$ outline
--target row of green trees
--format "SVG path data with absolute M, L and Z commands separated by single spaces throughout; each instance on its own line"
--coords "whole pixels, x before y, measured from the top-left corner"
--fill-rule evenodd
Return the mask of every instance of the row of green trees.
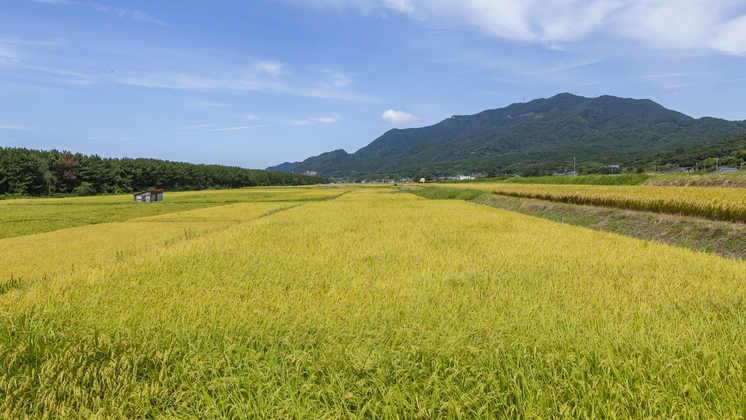
M 58 194 L 90 195 L 134 192 L 155 188 L 162 188 L 172 191 L 218 188 L 237 188 L 250 186 L 307 185 L 330 182 L 327 178 L 321 177 L 227 166 L 194 164 L 142 158 L 105 158 L 55 150 L 48 151 L 0 147 L 0 196 L 49 196 Z

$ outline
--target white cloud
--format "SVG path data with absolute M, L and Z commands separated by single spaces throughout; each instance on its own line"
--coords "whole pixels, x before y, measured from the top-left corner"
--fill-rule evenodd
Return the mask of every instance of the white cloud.
M 270 61 L 263 62 L 259 62 L 253 65 L 252 67 L 254 71 L 263 72 L 269 74 L 273 76 L 277 76 L 286 73 L 283 70 L 284 64 L 278 62 Z
M 255 125 L 253 126 L 246 126 L 230 127 L 217 129 L 211 130 L 214 131 L 232 131 L 249 129 L 254 128 L 265 127 L 268 125 Z
M 11 130 L 18 130 L 27 131 L 32 130 L 32 128 L 27 126 L 9 125 L 0 125 L 0 129 Z
M 247 115 L 245 118 L 248 120 L 255 121 L 259 121 L 260 119 L 261 118 L 255 115 Z
M 713 48 L 733 54 L 741 54 L 746 53 L 746 16 L 743 16 L 722 26 L 716 35 L 711 39 L 710 43 Z
M 369 101 L 367 95 L 345 91 L 316 81 L 308 81 L 298 77 L 288 81 L 284 78 L 267 77 L 264 70 L 251 70 L 232 68 L 234 69 L 205 69 L 199 73 L 188 74 L 165 71 L 144 74 L 120 76 L 115 79 L 116 83 L 135 86 L 205 92 L 246 92 L 253 91 L 284 94 L 290 94 L 307 97 L 359 101 Z
M 318 122 L 324 123 L 326 124 L 333 123 L 340 120 L 341 118 L 338 114 L 334 113 L 333 112 L 332 117 L 330 117 L 312 118 L 311 120 Z
M 229 131 L 244 130 L 250 128 L 247 126 L 240 126 L 238 127 L 231 127 L 216 129 L 212 131 Z
M 415 8 L 411 0 L 383 0 L 383 3 L 389 8 L 396 11 L 406 13 L 410 13 L 415 11 Z
M 326 74 L 330 81 L 335 87 L 342 88 L 346 86 L 352 82 L 351 78 L 341 73 L 334 72 L 329 70 L 322 70 Z
M 0 44 L 0 60 L 10 59 L 11 60 L 16 60 L 21 57 L 20 56 L 17 52 L 7 47 Z
M 357 8 L 367 15 L 378 9 L 384 14 L 388 11 L 397 12 L 445 29 L 465 26 L 490 35 L 518 41 L 538 43 L 554 47 L 600 34 L 637 39 L 655 48 L 681 50 L 694 49 L 712 49 L 733 54 L 746 53 L 746 13 L 743 0 L 491 0 L 283 0 L 297 3 L 339 8 L 349 6 Z
M 328 124 L 336 122 L 341 120 L 341 116 L 335 113 L 330 117 L 308 118 L 304 120 L 293 120 L 289 121 L 290 124 L 296 126 L 303 126 L 307 125 L 311 123 L 321 123 Z
M 410 114 L 402 111 L 398 111 L 391 109 L 389 109 L 382 114 L 382 118 L 389 124 L 398 125 L 409 124 L 417 121 L 420 119 Z

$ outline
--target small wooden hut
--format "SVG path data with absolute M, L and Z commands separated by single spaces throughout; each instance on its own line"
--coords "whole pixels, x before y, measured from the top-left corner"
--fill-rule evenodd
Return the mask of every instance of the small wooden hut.
M 151 203 L 159 201 L 163 201 L 163 189 L 155 189 L 151 190 L 137 193 L 134 194 L 134 201 L 136 202 Z

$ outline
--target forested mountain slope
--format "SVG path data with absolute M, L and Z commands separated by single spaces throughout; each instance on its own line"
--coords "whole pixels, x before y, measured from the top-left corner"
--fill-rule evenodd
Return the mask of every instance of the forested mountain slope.
M 573 157 L 587 170 L 597 169 L 609 164 L 623 164 L 651 155 L 701 145 L 746 132 L 746 121 L 729 121 L 707 117 L 696 119 L 668 109 L 650 100 L 625 99 L 611 96 L 589 98 L 563 93 L 548 99 L 538 99 L 472 115 L 457 115 L 428 127 L 405 129 L 392 129 L 355 153 L 337 150 L 306 159 L 302 162 L 286 163 L 267 169 L 299 173 L 314 171 L 321 175 L 339 177 L 380 176 L 411 176 L 465 172 L 508 172 L 529 174 L 572 168 Z

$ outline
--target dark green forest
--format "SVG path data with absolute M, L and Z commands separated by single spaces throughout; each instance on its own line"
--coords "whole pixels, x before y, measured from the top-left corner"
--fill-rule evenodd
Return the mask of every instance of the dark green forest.
M 237 188 L 253 186 L 307 185 L 330 182 L 327 178 L 322 177 L 218 165 L 205 165 L 144 158 L 103 158 L 99 156 L 53 150 L 49 151 L 0 147 L 0 197 L 15 196 L 95 195 L 103 194 L 127 193 L 156 188 L 162 188 L 169 191 L 196 190 L 223 188 Z
M 674 151 L 666 153 L 658 154 L 633 162 L 632 165 L 637 166 L 657 166 L 664 167 L 669 169 L 679 167 L 689 167 L 696 168 L 700 170 L 713 170 L 716 165 L 716 157 L 718 164 L 722 167 L 740 167 L 746 160 L 746 134 L 742 134 L 724 139 L 720 141 L 701 145 L 689 148 L 680 148 Z

